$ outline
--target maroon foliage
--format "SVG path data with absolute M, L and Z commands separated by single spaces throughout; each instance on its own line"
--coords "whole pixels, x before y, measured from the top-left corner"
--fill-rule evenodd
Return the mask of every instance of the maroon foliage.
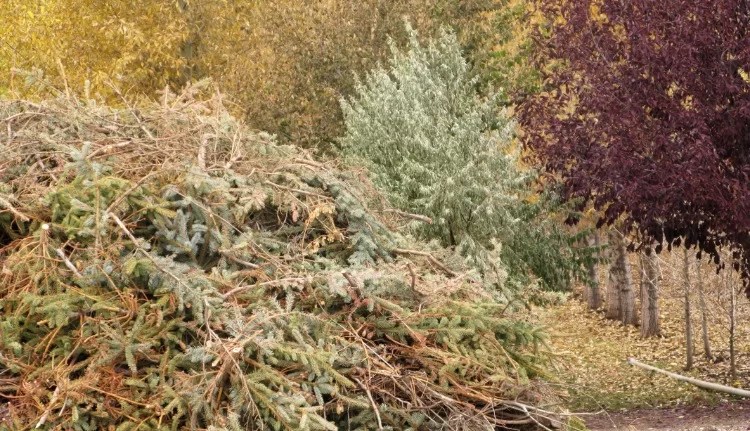
M 750 252 L 750 55 L 750 0 L 619 0 L 579 1 L 540 0 L 547 17 L 557 18 L 549 36 L 540 47 L 540 56 L 548 65 L 551 58 L 557 65 L 546 76 L 547 91 L 527 100 L 518 112 L 527 144 L 552 177 L 558 181 L 566 198 L 581 198 L 604 212 L 602 223 L 611 223 L 624 213 L 628 227 L 634 227 L 654 240 L 672 245 L 683 236 L 688 244 L 708 253 L 719 263 L 717 248 L 726 244 L 737 250 Z M 745 262 L 750 262 L 750 253 L 742 253 Z

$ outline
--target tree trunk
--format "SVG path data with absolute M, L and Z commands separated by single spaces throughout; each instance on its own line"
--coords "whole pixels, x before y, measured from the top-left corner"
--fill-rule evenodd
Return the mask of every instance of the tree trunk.
M 180 48 L 180 54 L 184 61 L 182 72 L 177 85 L 181 87 L 199 79 L 201 76 L 198 65 L 198 59 L 201 42 L 200 25 L 200 12 L 194 9 L 196 5 L 187 0 L 177 0 L 177 6 L 182 14 L 186 17 L 186 21 L 190 29 L 188 36 L 183 42 Z
M 693 358 L 694 354 L 691 319 L 690 296 L 689 262 L 687 247 L 683 247 L 684 285 L 685 328 L 686 352 L 686 363 L 685 370 L 691 370 L 693 366 Z
M 702 327 L 702 334 L 704 353 L 706 359 L 710 361 L 713 357 L 710 345 L 710 342 L 708 332 L 708 327 L 707 310 L 704 293 L 701 267 L 701 263 L 699 260 L 696 264 L 696 284 L 699 295 L 699 304 L 701 309 Z
M 588 269 L 589 282 L 586 286 L 585 295 L 589 309 L 594 310 L 601 308 L 602 304 L 602 297 L 596 267 L 596 263 L 593 258 L 587 265 Z M 587 238 L 589 247 L 595 247 L 598 249 L 600 245 L 599 237 L 597 232 L 594 232 Z M 598 257 L 598 250 L 594 257 Z
M 733 383 L 736 379 L 736 365 L 735 342 L 735 333 L 736 311 L 736 292 L 734 284 L 731 281 L 731 275 L 729 279 L 730 280 L 729 284 L 731 295 L 730 317 L 729 334 L 729 343 L 730 365 L 730 378 Z
M 661 335 L 658 302 L 658 286 L 659 272 L 657 256 L 653 249 L 648 249 L 640 255 L 641 267 L 641 335 L 643 338 Z
M 617 264 L 618 260 L 617 258 L 620 251 L 619 243 L 621 243 L 619 234 L 613 227 L 608 232 L 608 254 L 609 266 L 607 286 L 606 297 L 606 310 L 605 317 L 612 320 L 619 320 L 621 316 L 619 296 L 619 285 L 621 278 L 621 271 Z
M 606 317 L 615 320 L 619 320 L 624 324 L 636 324 L 635 301 L 629 265 L 627 264 L 625 244 L 623 236 L 613 227 L 609 232 L 609 247 L 611 254 L 611 262 L 609 274 L 607 305 L 607 310 Z

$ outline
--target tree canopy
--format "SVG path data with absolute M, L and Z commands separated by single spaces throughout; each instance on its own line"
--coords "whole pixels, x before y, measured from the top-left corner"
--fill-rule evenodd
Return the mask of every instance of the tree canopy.
M 565 197 L 591 203 L 604 213 L 600 223 L 611 223 L 624 216 L 626 228 L 635 228 L 652 240 L 673 245 L 681 241 L 711 255 L 719 263 L 719 246 L 730 245 L 748 263 L 750 247 L 750 33 L 750 3 L 739 0 L 700 1 L 690 0 L 663 2 L 653 0 L 564 2 L 541 0 L 541 7 L 551 23 L 536 33 L 545 63 L 546 91 L 526 101 L 520 110 L 520 121 L 526 131 L 525 142 L 557 182 Z

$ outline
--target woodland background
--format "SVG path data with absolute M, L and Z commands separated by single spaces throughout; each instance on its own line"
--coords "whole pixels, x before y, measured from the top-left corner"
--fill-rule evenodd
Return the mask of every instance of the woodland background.
M 739 388 L 750 388 L 747 270 L 750 259 L 750 163 L 750 5 L 739 0 L 701 1 L 414 0 L 220 1 L 157 0 L 92 2 L 6 0 L 0 12 L 0 126 L 5 130 L 0 161 L 1 282 L 0 295 L 0 429 L 342 429 L 467 429 L 584 428 L 587 412 L 735 401 L 731 396 L 709 392 L 627 365 L 628 356 L 674 372 Z

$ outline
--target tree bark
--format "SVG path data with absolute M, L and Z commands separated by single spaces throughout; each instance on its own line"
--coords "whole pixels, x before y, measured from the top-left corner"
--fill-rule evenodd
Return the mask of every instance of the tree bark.
M 688 256 L 688 251 L 687 247 L 683 247 L 683 251 L 684 291 L 685 328 L 686 356 L 686 364 L 685 369 L 688 370 L 692 369 L 694 352 L 693 343 L 691 318 L 690 295 L 689 261 Z
M 696 284 L 699 295 L 699 305 L 701 310 L 702 338 L 705 358 L 710 361 L 713 357 L 710 344 L 710 341 L 708 333 L 708 326 L 707 309 L 705 300 L 705 296 L 703 288 L 703 281 L 701 267 L 701 261 L 696 261 Z
M 201 17 L 199 11 L 195 10 L 195 5 L 187 0 L 178 0 L 177 6 L 182 14 L 186 17 L 186 21 L 190 29 L 188 36 L 183 42 L 180 48 L 180 53 L 185 62 L 178 85 L 181 87 L 200 78 L 202 75 L 199 70 L 198 63 L 198 58 L 201 44 L 200 21 Z
M 619 252 L 619 246 L 620 240 L 619 235 L 613 227 L 608 232 L 608 254 L 609 266 L 607 286 L 606 297 L 606 310 L 605 317 L 612 320 L 619 320 L 621 317 L 619 295 L 620 269 L 617 264 L 617 256 Z
M 735 340 L 736 306 L 736 292 L 734 284 L 731 281 L 731 275 L 729 278 L 729 284 L 731 295 L 729 335 L 730 372 L 730 377 L 732 381 L 736 380 L 736 363 Z
M 607 305 L 607 310 L 606 317 L 615 320 L 619 320 L 624 324 L 635 324 L 637 320 L 635 312 L 635 301 L 630 270 L 626 256 L 626 252 L 624 239 L 621 233 L 614 228 L 609 230 L 609 247 L 611 254 L 611 262 L 609 274 Z
M 641 336 L 645 338 L 661 335 L 658 302 L 658 287 L 659 271 L 656 253 L 651 248 L 640 254 L 641 266 Z
M 595 260 L 591 260 L 587 265 L 588 274 L 589 278 L 589 282 L 586 286 L 585 294 L 589 310 L 596 310 L 601 308 L 603 300 L 602 299 Z M 593 232 L 587 239 L 589 247 L 595 247 L 598 249 L 600 245 L 599 237 L 597 232 Z M 598 257 L 598 250 L 594 257 Z

